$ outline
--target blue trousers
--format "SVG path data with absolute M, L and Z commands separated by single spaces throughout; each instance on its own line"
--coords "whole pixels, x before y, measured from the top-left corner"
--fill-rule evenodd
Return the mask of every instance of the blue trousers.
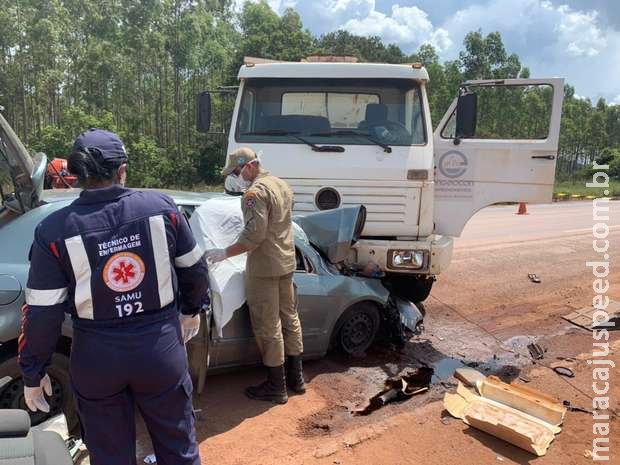
M 159 465 L 200 465 L 192 403 L 192 386 L 177 313 L 168 311 L 161 314 L 148 314 L 135 317 L 130 321 L 116 320 L 109 322 L 74 320 L 74 332 L 71 356 L 71 378 L 85 442 L 89 451 L 91 465 L 136 465 L 135 405 L 139 410 L 147 427 Z

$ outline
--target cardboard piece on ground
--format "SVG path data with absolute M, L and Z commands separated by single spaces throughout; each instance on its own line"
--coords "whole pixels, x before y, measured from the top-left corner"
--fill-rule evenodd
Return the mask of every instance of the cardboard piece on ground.
M 560 427 L 566 410 L 561 403 L 545 394 L 524 386 L 507 384 L 493 377 L 477 382 L 479 396 L 459 382 L 456 393 L 445 393 L 444 406 L 451 415 L 462 420 L 467 424 L 539 456 L 543 456 L 556 434 L 562 431 Z
M 576 325 L 589 330 L 596 328 L 605 328 L 609 330 L 620 328 L 620 302 L 612 300 L 610 300 L 608 305 L 605 310 L 609 316 L 610 323 L 615 321 L 615 326 L 609 326 L 595 325 L 593 322 L 593 314 L 599 310 L 593 307 L 588 307 L 572 312 L 568 315 L 562 316 L 562 318 Z
M 476 387 L 476 382 L 486 380 L 486 376 L 474 369 L 469 367 L 462 367 L 455 370 L 454 376 L 459 380 L 469 387 Z

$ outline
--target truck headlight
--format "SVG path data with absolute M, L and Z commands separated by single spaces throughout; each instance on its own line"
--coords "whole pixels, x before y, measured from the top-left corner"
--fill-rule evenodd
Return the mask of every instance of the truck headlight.
M 415 250 L 388 250 L 388 267 L 392 268 L 409 269 L 420 269 L 424 267 L 425 263 L 425 251 Z

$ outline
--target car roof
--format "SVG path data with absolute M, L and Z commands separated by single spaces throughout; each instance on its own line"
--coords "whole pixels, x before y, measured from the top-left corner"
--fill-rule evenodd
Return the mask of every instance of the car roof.
M 177 204 L 184 205 L 197 205 L 211 198 L 225 195 L 227 195 L 221 192 L 198 192 L 164 189 L 136 189 L 143 191 L 156 191 L 170 196 Z M 43 191 L 42 200 L 47 203 L 52 203 L 64 201 L 71 201 L 75 199 L 79 196 L 81 189 L 73 188 L 75 189 L 47 189 Z

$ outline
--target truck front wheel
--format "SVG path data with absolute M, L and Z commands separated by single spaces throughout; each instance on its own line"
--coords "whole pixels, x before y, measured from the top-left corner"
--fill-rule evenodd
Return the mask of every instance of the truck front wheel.
M 424 276 L 398 275 L 391 274 L 386 276 L 384 279 L 384 285 L 395 295 L 401 298 L 415 303 L 424 301 L 430 294 L 435 279 L 434 277 Z

